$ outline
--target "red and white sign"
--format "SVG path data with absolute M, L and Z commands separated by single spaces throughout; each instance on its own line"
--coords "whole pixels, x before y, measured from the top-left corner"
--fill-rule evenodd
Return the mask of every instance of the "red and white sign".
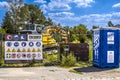
M 12 38 L 12 35 L 7 35 L 7 40 L 12 40 L 13 36 Z

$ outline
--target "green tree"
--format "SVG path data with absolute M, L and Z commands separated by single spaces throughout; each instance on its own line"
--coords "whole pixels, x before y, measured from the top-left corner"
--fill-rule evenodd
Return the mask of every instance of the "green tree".
M 6 32 L 6 30 L 2 28 L 0 28 L 0 34 L 5 34 Z
M 2 28 L 6 30 L 7 33 L 14 33 L 13 21 L 12 20 L 9 12 L 6 12 L 4 19 L 3 18 Z
M 73 29 L 74 33 L 76 36 L 78 41 L 81 41 L 79 42 L 84 43 L 86 39 L 87 31 L 87 29 L 85 25 L 81 24 L 79 25 L 74 27 Z
M 3 36 L 6 32 L 6 30 L 0 27 L 0 41 L 4 40 L 3 39 Z
M 75 40 L 74 37 L 74 32 L 72 27 L 66 26 L 62 28 L 64 29 L 66 34 L 67 34 L 68 42 L 73 42 Z
M 45 24 L 46 20 L 46 18 L 43 13 L 39 8 L 38 6 L 31 4 L 29 5 L 25 5 L 28 6 L 30 14 L 30 22 L 33 23 L 41 24 Z
M 12 20 L 12 25 L 13 23 L 12 27 L 14 28 L 13 31 L 15 34 L 18 30 L 17 26 L 18 28 L 18 23 L 20 20 L 21 19 L 20 16 L 17 15 L 20 13 L 20 8 L 21 8 L 23 4 L 23 0 L 7 0 L 7 1 L 9 5 L 10 10 L 9 8 L 9 10 L 10 16 Z
M 92 30 L 88 31 L 87 32 L 87 37 L 92 40 Z
M 58 26 L 53 27 L 57 30 L 56 31 L 52 31 L 51 33 L 52 37 L 57 41 L 55 42 L 59 42 L 58 43 L 62 41 L 62 28 L 59 26 Z
M 53 25 L 54 25 L 54 24 L 51 18 L 48 17 L 48 18 L 44 25 L 47 26 L 48 26 L 51 25 L 49 26 Z
M 49 17 L 47 20 L 43 13 L 39 8 L 38 6 L 32 4 L 28 5 L 30 4 L 24 4 L 26 5 L 22 6 L 21 7 L 22 3 L 21 1 L 23 0 L 16 0 L 18 1 L 14 0 L 8 0 L 9 6 L 10 4 L 10 9 L 6 14 L 3 21 L 2 26 L 4 29 L 7 29 L 7 33 L 14 33 L 18 32 L 19 28 L 19 27 L 23 27 L 25 26 L 25 22 L 31 23 L 34 24 L 49 25 L 53 25 L 53 23 L 51 19 Z M 15 5 L 15 9 L 14 7 Z
M 93 29 L 99 28 L 99 26 L 97 26 L 93 25 L 92 28 Z
M 114 25 L 110 20 L 108 23 L 108 27 L 114 27 Z
M 31 16 L 30 15 L 29 6 L 27 6 L 26 4 L 20 8 L 20 12 L 17 14 L 20 18 L 19 24 L 20 22 L 23 23 L 21 22 L 25 23 L 23 22 L 30 20 Z

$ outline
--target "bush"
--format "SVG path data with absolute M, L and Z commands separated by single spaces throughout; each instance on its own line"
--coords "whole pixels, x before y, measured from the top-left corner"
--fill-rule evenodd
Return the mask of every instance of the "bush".
M 58 54 L 52 53 L 54 54 L 50 54 L 44 53 L 44 64 L 45 66 L 49 66 L 58 65 Z
M 48 56 L 48 60 L 49 62 L 53 62 L 53 63 L 57 61 L 57 55 L 55 54 L 51 54 L 49 55 Z
M 30 67 L 34 66 L 35 62 L 36 63 L 34 58 L 29 62 L 29 66 L 32 66 Z
M 69 55 L 65 57 L 65 56 L 62 55 L 61 67 L 62 66 L 70 67 L 75 65 L 76 61 L 76 59 L 72 53 L 69 54 Z
M 48 54 L 44 52 L 43 53 L 43 58 L 46 59 L 47 59 Z

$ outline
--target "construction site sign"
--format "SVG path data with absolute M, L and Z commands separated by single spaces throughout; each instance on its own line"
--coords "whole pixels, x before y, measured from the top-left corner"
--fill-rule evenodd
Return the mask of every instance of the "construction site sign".
M 34 59 L 34 60 L 39 61 L 43 59 L 42 52 L 42 35 L 38 34 L 32 35 L 33 34 L 28 35 L 24 34 L 16 35 L 18 34 L 13 35 L 9 34 L 7 36 L 6 34 L 5 43 L 5 60 L 7 63 L 22 62 L 27 62 Z

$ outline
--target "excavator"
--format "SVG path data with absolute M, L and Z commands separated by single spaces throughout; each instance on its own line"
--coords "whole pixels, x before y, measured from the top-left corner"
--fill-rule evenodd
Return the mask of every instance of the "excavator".
M 62 38 L 62 43 L 68 43 L 68 33 L 60 27 L 58 26 L 44 26 L 40 24 L 29 24 L 31 23 L 27 24 L 23 27 L 22 26 L 19 30 L 19 34 L 42 34 L 42 39 L 43 51 L 46 51 L 51 52 L 56 51 L 54 52 L 58 51 L 59 45 L 58 43 L 53 36 L 53 32 L 54 34 L 59 33 L 60 33 L 60 34 Z

